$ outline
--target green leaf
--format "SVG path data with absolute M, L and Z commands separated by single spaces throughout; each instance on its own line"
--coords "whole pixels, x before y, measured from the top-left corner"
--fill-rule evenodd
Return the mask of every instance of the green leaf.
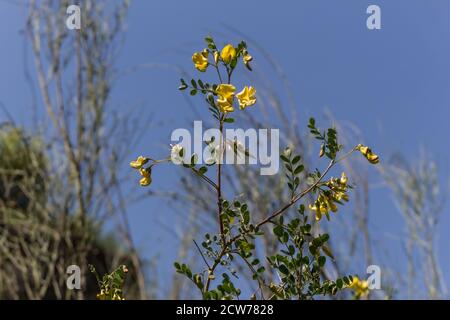
M 280 272 L 286 275 L 288 275 L 290 273 L 288 268 L 285 266 L 287 265 L 281 264 L 279 267 Z
M 323 244 L 328 241 L 330 237 L 329 236 L 329 235 L 325 233 L 326 234 L 321 235 L 320 237 L 322 244 Z
M 305 210 L 305 208 L 304 204 L 301 204 L 298 209 L 298 211 L 300 214 L 304 214 Z
M 287 243 L 289 239 L 289 234 L 286 232 L 285 231 L 280 239 L 282 243 Z
M 326 261 L 326 257 L 324 256 L 320 256 L 318 260 L 320 268 L 321 267 L 323 267 L 325 265 Z
M 228 123 L 233 123 L 236 121 L 232 118 L 227 118 L 223 120 L 225 121 L 223 122 Z
M 288 250 L 288 251 L 290 255 L 294 255 L 295 253 L 295 249 L 293 245 L 289 245 Z
M 247 211 L 246 210 L 243 214 L 244 221 L 243 221 L 246 226 L 250 221 L 250 213 Z
M 311 225 L 309 224 L 307 224 L 303 226 L 302 225 L 301 229 L 303 233 L 309 233 L 311 230 Z
M 280 157 L 283 161 L 289 163 L 290 161 L 285 155 L 281 154 Z
M 273 231 L 274 233 L 277 237 L 281 237 L 283 234 L 283 229 L 280 225 L 276 225 L 278 226 L 274 227 Z
M 198 157 L 195 153 L 193 155 L 192 153 L 191 160 L 191 166 L 193 166 L 197 163 Z
M 331 251 L 327 246 L 323 246 L 322 249 L 323 252 L 329 257 L 333 260 L 335 259 L 334 256 Z
M 312 244 L 309 246 L 309 250 L 312 255 L 315 255 L 317 251 L 317 247 Z
M 294 174 L 297 175 L 300 173 L 304 170 L 304 167 L 305 166 L 301 165 L 299 166 L 295 169 Z
M 237 57 L 233 59 L 230 64 L 230 68 L 233 69 L 236 67 L 237 63 Z

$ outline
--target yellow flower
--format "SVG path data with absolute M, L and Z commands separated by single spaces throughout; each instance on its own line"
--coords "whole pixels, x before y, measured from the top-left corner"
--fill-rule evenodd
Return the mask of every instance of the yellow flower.
M 325 153 L 325 148 L 324 144 L 322 144 L 320 149 L 319 156 L 319 157 L 323 157 Z
M 321 192 L 318 197 L 314 204 L 310 204 L 309 207 L 310 210 L 316 213 L 315 217 L 317 221 L 321 221 L 322 215 L 326 215 L 327 219 L 329 219 L 329 211 L 337 212 L 338 208 L 335 202 L 340 203 L 340 200 L 348 201 L 348 196 L 346 193 L 346 189 L 339 187 L 338 191 L 335 190 L 335 185 L 328 183 L 327 185 L 332 189 L 328 192 Z M 340 181 L 340 180 L 332 178 L 330 181 L 336 183 Z
M 370 163 L 375 164 L 379 163 L 379 157 L 376 155 L 372 153 L 371 153 L 366 156 Z
M 361 280 L 357 277 L 355 276 L 352 281 L 350 285 L 347 287 L 352 288 L 355 294 L 355 298 L 358 299 L 362 297 L 366 297 L 367 296 L 369 292 L 369 288 L 368 281 L 366 280 Z
M 248 53 L 245 49 L 243 52 L 243 62 L 246 67 L 250 70 L 252 70 L 251 66 L 250 66 L 249 62 L 253 60 L 253 57 L 249 54 Z
M 149 169 L 141 168 L 139 171 L 142 177 L 139 182 L 141 186 L 146 186 L 150 185 L 152 181 L 151 174 L 151 169 Z
M 216 51 L 214 51 L 214 61 L 217 66 L 219 59 L 219 53 Z
M 329 209 L 331 209 L 327 206 L 329 205 L 329 200 L 326 200 L 324 196 L 321 193 L 316 200 L 314 205 L 309 205 L 309 208 L 312 212 L 313 210 L 316 214 L 316 221 L 320 221 L 322 217 L 323 214 L 328 215 Z M 337 210 L 337 206 L 336 208 L 332 208 Z
M 240 109 L 244 109 L 248 106 L 250 106 L 256 103 L 256 99 L 255 95 L 256 93 L 256 89 L 252 87 L 245 86 L 243 90 L 240 92 L 236 94 L 236 96 L 239 102 L 239 105 Z
M 326 207 L 321 206 L 321 204 L 320 203 L 316 203 L 313 207 L 313 205 L 309 205 L 309 209 L 314 212 L 316 213 L 315 219 L 317 220 L 315 221 L 320 221 L 322 217 L 322 215 L 327 213 L 328 212 L 326 208 Z
M 348 185 L 347 184 L 348 179 L 345 173 L 346 172 L 342 172 L 340 180 L 340 184 L 344 186 Z
M 336 205 L 333 201 L 333 200 L 328 198 L 326 199 L 327 207 L 331 209 L 332 212 L 337 212 L 338 209 Z
M 135 169 L 139 169 L 149 161 L 149 159 L 145 157 L 141 156 L 140 156 L 136 159 L 138 160 L 132 161 L 130 162 L 130 166 Z
M 230 44 L 227 44 L 222 50 L 220 55 L 225 64 L 229 64 L 236 56 L 237 53 L 235 48 Z
M 379 159 L 378 155 L 374 154 L 370 148 L 366 146 L 360 144 L 355 148 L 358 150 L 363 154 L 370 163 L 375 164 L 379 163 Z
M 96 298 L 100 300 L 106 300 L 106 294 L 104 290 L 102 289 L 100 293 L 96 295 Z
M 112 296 L 112 300 L 125 300 L 125 298 L 121 297 L 121 295 L 117 293 L 114 293 L 113 298 Z
M 199 71 L 204 72 L 206 71 L 208 64 L 208 52 L 206 49 L 201 52 L 195 52 L 192 57 L 192 60 L 195 65 L 195 69 L 196 67 Z
M 226 113 L 233 112 L 234 110 L 233 104 L 233 100 L 232 98 L 228 99 L 221 99 L 220 97 L 217 101 L 217 105 L 221 112 Z
M 233 99 L 236 88 L 233 85 L 229 84 L 221 84 L 216 87 L 216 92 L 219 97 L 217 100 L 217 105 L 220 110 L 224 113 L 234 112 L 233 103 Z
M 216 91 L 217 95 L 224 99 L 228 99 L 233 97 L 236 89 L 233 85 L 229 84 L 221 84 L 217 86 Z
M 333 198 L 338 201 L 344 200 L 344 201 L 348 202 L 349 200 L 349 196 L 344 192 L 336 192 L 333 194 Z
M 339 202 L 342 200 L 347 201 L 349 201 L 349 197 L 347 193 L 348 191 L 348 179 L 345 173 L 346 172 L 342 172 L 341 176 L 339 179 L 335 178 L 331 178 L 327 183 L 326 185 L 331 189 L 332 193 L 330 196 L 334 201 Z

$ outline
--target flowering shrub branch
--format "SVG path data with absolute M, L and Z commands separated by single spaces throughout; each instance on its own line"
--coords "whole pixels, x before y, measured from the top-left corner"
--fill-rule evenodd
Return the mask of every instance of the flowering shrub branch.
M 128 270 L 125 265 L 121 265 L 112 272 L 110 274 L 106 274 L 101 278 L 93 265 L 89 265 L 90 271 L 95 275 L 100 291 L 97 295 L 97 299 L 102 300 L 126 300 L 123 296 L 123 288 L 126 277 Z
M 333 280 L 323 279 L 322 272 L 328 258 L 335 259 L 327 244 L 330 238 L 328 234 L 315 235 L 311 230 L 314 223 L 318 223 L 324 215 L 330 221 L 330 212 L 338 211 L 337 205 L 342 205 L 349 200 L 349 193 L 351 186 L 345 173 L 339 178 L 327 177 L 331 169 L 345 158 L 358 150 L 372 164 L 378 163 L 379 159 L 368 146 L 357 145 L 342 156 L 343 146 L 338 143 L 338 132 L 333 128 L 322 131 L 317 127 L 314 119 L 310 118 L 308 126 L 312 135 L 321 142 L 319 157 L 327 157 L 329 162 L 324 171 L 305 172 L 301 156 L 295 154 L 291 148 L 286 148 L 281 156 L 288 182 L 287 187 L 290 193 L 290 201 L 258 222 L 252 222 L 249 204 L 235 199 L 227 200 L 223 192 L 222 163 L 225 149 L 230 148 L 235 154 L 242 153 L 250 157 L 248 150 L 240 148 L 236 142 L 227 141 L 222 138 L 225 125 L 234 122 L 233 113 L 237 104 L 241 111 L 257 103 L 256 90 L 253 86 L 244 86 L 240 92 L 236 93 L 236 86 L 232 84 L 232 77 L 240 61 L 250 71 L 252 58 L 244 41 L 235 46 L 229 43 L 219 51 L 212 37 L 205 37 L 207 48 L 193 54 L 192 60 L 196 69 L 202 73 L 213 67 L 219 82 L 212 84 L 197 80 L 187 81 L 181 78 L 180 91 L 189 89 L 190 95 L 202 95 L 212 116 L 216 119 L 220 134 L 218 144 L 213 139 L 205 143 L 210 147 L 211 157 L 204 166 L 197 165 L 197 154 L 187 155 L 181 145 L 172 146 L 170 157 L 159 160 L 141 156 L 130 163 L 131 167 L 139 171 L 141 186 L 148 186 L 152 183 L 151 175 L 153 167 L 164 162 L 171 162 L 182 165 L 211 186 L 217 197 L 217 214 L 218 234 L 206 234 L 200 246 L 194 241 L 206 267 L 195 274 L 188 265 L 177 262 L 174 264 L 177 272 L 186 276 L 198 289 L 203 299 L 228 299 L 239 298 L 242 293 L 233 282 L 238 276 L 233 266 L 240 261 L 246 266 L 258 288 L 252 295 L 251 299 L 312 299 L 317 295 L 333 295 L 346 287 L 355 289 L 355 297 L 359 298 L 364 295 L 367 286 L 356 277 L 346 276 Z M 265 276 L 266 269 L 256 255 L 256 239 L 268 231 L 262 226 L 273 224 L 272 231 L 282 250 L 271 256 L 266 257 L 273 272 L 279 273 L 280 283 L 266 283 Z M 310 194 L 315 196 L 316 201 L 307 205 L 316 218 L 311 222 L 304 203 L 298 203 Z M 295 218 L 287 220 L 284 214 L 296 204 L 298 213 Z M 206 174 L 210 168 L 216 168 L 216 176 L 215 180 Z M 299 191 L 301 179 L 306 179 L 306 189 Z M 190 156 L 190 161 L 186 161 L 186 156 Z

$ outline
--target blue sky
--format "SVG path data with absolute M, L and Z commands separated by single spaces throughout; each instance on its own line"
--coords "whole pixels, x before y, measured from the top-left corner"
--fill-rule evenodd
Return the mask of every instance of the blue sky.
M 284 70 L 294 89 L 296 102 L 301 108 L 302 124 L 310 115 L 323 120 L 324 111 L 329 110 L 340 120 L 351 121 L 359 126 L 368 145 L 373 145 L 384 160 L 398 152 L 414 160 L 422 146 L 431 153 L 440 166 L 443 186 L 448 187 L 448 163 L 450 153 L 446 139 L 450 134 L 450 18 L 450 2 L 442 0 L 427 1 L 423 0 L 373 1 L 354 0 L 340 1 L 245 1 L 231 0 L 226 2 L 228 9 L 223 8 L 225 2 L 183 1 L 136 1 L 132 2 L 127 22 L 126 41 L 117 64 L 117 69 L 125 69 L 138 64 L 148 63 L 175 64 L 187 69 L 192 68 L 190 59 L 192 52 L 203 47 L 203 38 L 207 33 L 231 35 L 233 42 L 240 39 L 225 27 L 226 24 L 250 36 L 275 58 Z M 170 144 L 170 134 L 173 129 L 183 126 L 191 116 L 185 100 L 175 89 L 178 85 L 179 73 L 164 69 L 143 69 L 119 80 L 113 93 L 113 100 L 118 105 L 136 105 L 136 111 L 163 123 L 159 126 L 150 125 L 139 146 L 130 152 L 130 160 L 137 154 L 156 154 L 165 152 L 162 146 Z M 24 10 L 8 1 L 0 1 L 0 101 L 19 123 L 29 125 L 31 97 L 24 75 L 24 61 L 31 62 L 26 54 L 25 41 L 19 32 L 24 24 Z M 155 255 L 152 240 L 167 241 L 168 233 L 158 226 L 172 215 L 168 207 L 153 198 L 131 207 L 130 216 L 135 239 L 146 256 Z M 389 239 L 388 234 L 395 234 L 405 229 L 388 192 L 377 186 L 371 192 L 371 226 L 379 232 L 373 235 L 387 247 L 400 245 Z M 440 250 L 439 258 L 444 271 L 450 267 L 447 245 L 450 237 L 446 232 L 450 223 L 447 206 L 443 213 L 438 242 Z M 371 4 L 380 5 L 382 13 L 382 30 L 369 31 L 366 26 L 366 8 Z M 167 168 L 155 173 L 154 181 L 167 188 L 175 184 L 176 175 Z M 379 186 L 380 177 L 372 173 L 374 185 Z M 228 39 L 216 35 L 217 42 L 221 44 Z M 254 66 L 258 68 L 258 53 L 254 53 Z M 446 276 L 447 283 L 450 288 L 450 276 Z M 170 260 L 163 250 L 163 258 Z M 170 242 L 165 250 L 170 251 Z

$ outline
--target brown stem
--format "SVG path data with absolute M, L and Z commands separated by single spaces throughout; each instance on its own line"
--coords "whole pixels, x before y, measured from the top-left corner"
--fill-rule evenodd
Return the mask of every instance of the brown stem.
M 221 217 L 222 209 L 223 211 L 222 202 L 221 177 L 221 163 L 223 159 L 223 153 L 222 155 L 223 145 L 223 116 L 222 116 L 219 121 L 220 121 L 219 127 L 220 135 L 219 140 L 220 138 L 219 157 L 217 175 L 217 190 L 218 212 L 218 219 L 221 237 L 222 237 L 222 242 L 225 248 L 225 239 L 223 222 Z
M 296 196 L 287 204 L 257 224 L 256 227 L 258 228 L 266 223 L 271 221 L 271 220 L 285 212 L 288 209 L 312 190 L 318 185 L 327 174 L 332 167 L 335 163 L 334 159 L 333 161 L 332 159 L 326 169 L 317 181 L 309 187 Z
M 212 280 L 210 276 L 213 275 L 215 270 L 221 261 L 223 256 L 228 252 L 226 251 L 229 244 L 230 243 L 224 243 L 222 249 L 211 268 L 209 268 L 208 272 L 208 276 L 204 289 L 204 293 L 208 292 L 209 290 L 210 285 L 211 281 Z

